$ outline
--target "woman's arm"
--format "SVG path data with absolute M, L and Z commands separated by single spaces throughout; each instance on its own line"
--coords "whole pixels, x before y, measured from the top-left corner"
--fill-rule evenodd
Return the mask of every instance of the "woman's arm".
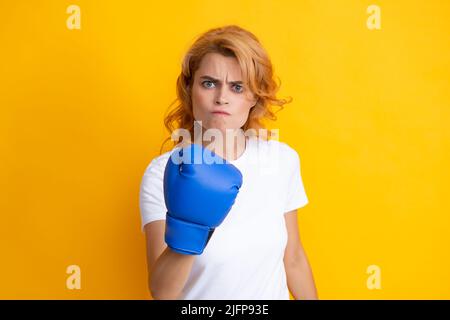
M 297 219 L 297 209 L 289 212 L 285 213 L 285 217 L 288 239 L 284 257 L 284 262 L 287 278 L 288 287 L 291 293 L 296 300 L 305 299 L 305 300 L 318 299 L 317 291 L 314 280 L 312 271 L 305 252 L 300 240 Z
M 178 253 L 173 251 L 164 242 L 165 220 L 158 220 L 145 225 L 145 231 L 147 242 L 147 254 L 149 278 L 149 289 L 154 300 L 163 300 L 167 299 L 176 300 L 184 287 L 192 267 L 196 255 L 187 255 Z

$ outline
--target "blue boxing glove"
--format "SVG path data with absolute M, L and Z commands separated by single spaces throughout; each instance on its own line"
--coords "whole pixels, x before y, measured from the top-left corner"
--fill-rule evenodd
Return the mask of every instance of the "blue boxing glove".
M 201 254 L 209 241 L 216 227 L 221 224 L 231 209 L 242 184 L 242 174 L 237 168 L 208 149 L 198 144 L 191 144 L 185 147 L 174 151 L 169 158 L 164 173 L 164 194 L 166 206 L 168 211 L 166 215 L 165 242 L 173 251 L 184 254 L 197 255 Z M 217 159 L 216 163 L 212 163 L 211 159 Z

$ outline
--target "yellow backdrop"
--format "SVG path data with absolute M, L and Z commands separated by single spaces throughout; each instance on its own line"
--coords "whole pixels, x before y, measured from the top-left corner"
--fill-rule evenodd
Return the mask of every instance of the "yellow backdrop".
M 237 24 L 255 33 L 267 49 L 282 83 L 280 96 L 292 96 L 294 100 L 279 114 L 279 120 L 270 127 L 280 128 L 280 139 L 295 148 L 302 158 L 302 175 L 310 203 L 298 211 L 301 237 L 310 259 L 320 299 L 337 299 L 450 298 L 450 202 L 449 198 L 450 130 L 449 1 L 260 1 L 98 1 L 2 1 L 0 5 L 0 132 L 1 151 L 0 298 L 43 299 L 148 299 L 144 236 L 140 229 L 138 195 L 141 178 L 148 163 L 155 157 L 166 134 L 162 122 L 165 110 L 175 97 L 175 84 L 183 54 L 196 36 L 210 28 L 226 24 Z

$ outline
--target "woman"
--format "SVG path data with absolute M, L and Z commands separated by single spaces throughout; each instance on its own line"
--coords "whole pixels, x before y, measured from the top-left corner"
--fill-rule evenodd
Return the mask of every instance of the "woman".
M 167 152 L 154 159 L 147 168 L 141 182 L 140 205 L 143 230 L 146 236 L 149 279 L 148 285 L 154 299 L 289 299 L 289 290 L 295 299 L 318 299 L 312 273 L 307 257 L 300 241 L 297 220 L 297 209 L 308 203 L 300 172 L 300 160 L 297 152 L 286 144 L 272 139 L 273 133 L 262 130 L 264 118 L 275 120 L 275 115 L 270 106 L 283 107 L 288 101 L 275 98 L 278 87 L 274 80 L 270 59 L 254 34 L 234 25 L 209 30 L 197 39 L 184 57 L 181 73 L 177 81 L 178 106 L 165 117 L 165 125 L 171 133 L 178 128 L 184 131 L 182 144 L 197 143 L 209 149 L 239 170 L 243 178 L 243 183 L 232 207 L 223 221 L 216 229 L 201 254 L 184 254 L 167 246 L 165 239 L 165 223 L 167 212 L 164 196 L 164 172 L 172 152 Z M 207 132 L 212 130 L 216 133 L 214 143 L 210 143 L 212 135 L 196 135 L 199 129 Z

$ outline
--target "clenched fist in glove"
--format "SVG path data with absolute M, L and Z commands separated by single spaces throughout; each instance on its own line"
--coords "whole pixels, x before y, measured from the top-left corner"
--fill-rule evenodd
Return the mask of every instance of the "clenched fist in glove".
M 231 209 L 242 184 L 242 174 L 234 165 L 219 157 L 209 150 L 198 144 L 190 144 L 189 146 L 175 150 L 168 159 L 164 174 L 164 194 L 166 206 L 168 211 L 166 215 L 165 242 L 173 251 L 184 254 L 197 255 L 202 253 L 214 231 L 223 221 Z M 213 158 L 221 160 L 214 163 L 210 163 Z

